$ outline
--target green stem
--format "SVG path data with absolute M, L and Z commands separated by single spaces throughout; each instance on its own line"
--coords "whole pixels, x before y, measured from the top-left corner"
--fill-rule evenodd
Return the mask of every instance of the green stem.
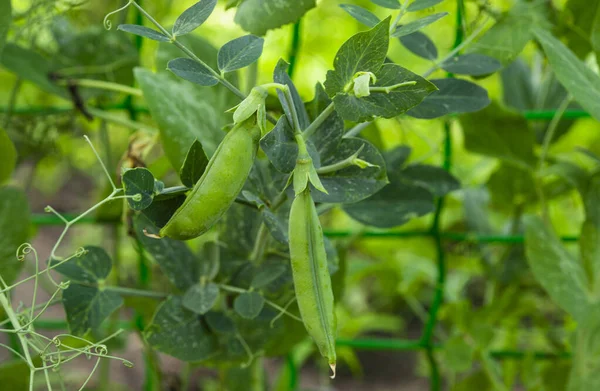
M 5 113 L 3 128 L 7 128 L 10 122 L 11 117 L 15 107 L 18 95 L 20 91 L 22 84 L 22 79 L 18 77 L 11 91 L 7 107 Z
M 334 111 L 335 109 L 334 103 L 332 102 L 322 111 L 309 126 L 303 131 L 303 135 L 305 139 L 310 138 L 327 119 Z
M 251 261 L 256 264 L 260 264 L 264 257 L 265 252 L 270 236 L 269 230 L 264 222 L 262 222 L 258 230 L 255 242 L 250 258 Z
M 390 26 L 389 31 L 390 34 L 392 34 L 396 28 L 398 24 L 406 12 L 407 9 L 410 2 L 410 0 L 404 0 L 398 14 Z
M 119 92 L 140 97 L 144 96 L 143 95 L 142 91 L 139 89 L 124 85 L 116 83 L 99 80 L 89 79 L 72 79 L 68 81 L 82 87 L 106 90 L 110 91 Z M 60 84 L 66 84 L 65 82 Z
M 297 61 L 298 53 L 300 48 L 301 36 L 301 23 L 302 19 L 300 19 L 293 25 L 291 45 L 290 49 L 289 60 L 288 74 L 291 79 L 294 73 Z
M 545 164 L 547 157 L 550 145 L 553 139 L 559 124 L 564 113 L 567 109 L 572 99 L 571 96 L 567 96 L 562 102 L 557 110 L 554 115 L 549 125 L 544 137 L 541 154 L 538 165 L 538 170 L 542 170 Z
M 416 85 L 417 81 L 406 81 L 408 82 L 404 82 L 389 86 L 385 86 L 381 87 L 379 86 L 371 87 L 369 88 L 370 92 L 382 92 L 388 94 L 394 90 L 401 87 L 407 86 L 411 86 Z
M 316 170 L 318 174 L 326 174 L 338 171 L 348 167 L 354 166 L 356 165 L 355 161 L 358 157 L 358 156 L 362 149 L 362 145 L 361 148 L 353 154 L 345 159 L 330 165 L 323 166 Z
M 136 289 L 132 288 L 112 286 L 108 286 L 103 289 L 122 295 L 122 296 L 143 297 L 157 299 L 161 300 L 166 298 L 170 295 L 166 293 L 153 291 Z
M 156 135 L 159 131 L 155 128 L 148 125 L 125 118 L 115 115 L 109 113 L 105 111 L 91 107 L 88 108 L 89 113 L 96 117 L 104 120 L 108 122 L 114 123 L 122 126 L 134 129 L 139 129 Z

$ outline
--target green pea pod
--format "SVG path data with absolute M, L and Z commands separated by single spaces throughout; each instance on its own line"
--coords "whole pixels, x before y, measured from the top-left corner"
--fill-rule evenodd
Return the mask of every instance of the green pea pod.
M 256 154 L 260 137 L 260 129 L 256 126 L 246 126 L 242 124 L 234 127 L 225 137 L 210 160 L 203 175 L 198 181 L 184 202 L 160 231 L 160 236 L 181 240 L 186 240 L 198 237 L 208 231 L 224 214 L 230 207 L 241 190 L 251 170 Z
M 328 269 L 326 253 L 322 229 L 314 203 L 310 193 L 310 189 L 306 189 L 295 197 L 291 208 L 289 230 L 289 242 L 295 292 L 302 319 L 309 334 L 317 345 L 322 355 L 327 358 L 335 378 L 336 363 L 335 338 L 337 325 L 334 309 L 334 300 L 331 279 Z

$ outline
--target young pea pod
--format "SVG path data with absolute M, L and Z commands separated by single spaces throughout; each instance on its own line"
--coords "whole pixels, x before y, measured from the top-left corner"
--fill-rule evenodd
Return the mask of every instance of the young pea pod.
M 184 202 L 160 231 L 160 236 L 181 240 L 186 240 L 198 237 L 208 231 L 224 214 L 230 207 L 241 190 L 251 170 L 257 152 L 260 135 L 260 129 L 256 126 L 245 123 L 235 126 L 225 137 L 210 160 L 203 175 L 198 181 Z
M 289 242 L 294 284 L 297 301 L 302 319 L 309 334 L 317 345 L 322 355 L 327 358 L 335 378 L 336 357 L 335 344 L 336 326 L 336 319 L 334 309 L 334 300 L 331 279 L 328 269 L 326 253 L 322 229 L 316 209 L 308 188 L 295 197 L 291 208 L 289 230 Z

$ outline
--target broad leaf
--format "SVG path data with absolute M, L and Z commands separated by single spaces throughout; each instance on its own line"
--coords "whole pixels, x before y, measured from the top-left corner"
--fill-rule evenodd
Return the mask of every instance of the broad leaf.
M 580 391 L 595 390 L 600 388 L 600 341 L 598 337 L 600 330 L 600 318 L 598 315 L 599 306 L 594 306 L 589 309 L 587 318 L 578 324 L 573 350 L 575 352 L 573 360 L 571 372 L 569 378 L 567 391 Z
M 178 58 L 171 60 L 168 64 L 167 69 L 183 79 L 202 86 L 214 86 L 219 82 L 210 69 L 199 63 L 189 58 Z
M 26 242 L 30 232 L 30 214 L 29 207 L 26 195 L 21 190 L 11 187 L 0 187 L 0 233 L 0 275 L 9 285 L 17 276 L 19 271 L 23 265 L 23 262 L 19 262 L 15 255 L 17 248 L 22 244 Z
M 215 98 L 220 94 L 216 91 L 201 89 L 194 85 L 182 80 L 177 80 L 166 73 L 153 73 L 147 69 L 137 68 L 134 71 L 152 115 L 160 128 L 162 142 L 166 154 L 174 168 L 179 169 L 182 165 L 188 150 L 196 139 L 201 143 L 207 155 L 211 156 L 224 136 L 221 127 L 224 122 L 223 112 L 215 102 L 220 102 Z
M 146 250 L 150 253 L 168 279 L 181 291 L 186 291 L 199 280 L 199 262 L 191 251 L 189 247 L 183 242 L 166 238 L 158 239 L 149 237 L 144 234 L 144 230 L 149 234 L 157 235 L 159 230 L 143 215 L 138 215 L 134 221 L 134 225 L 137 237 L 141 242 Z
M 185 186 L 192 188 L 202 176 L 208 164 L 209 160 L 205 153 L 201 143 L 197 140 L 196 140 L 189 149 L 180 172 L 180 179 Z
M 218 57 L 218 66 L 221 72 L 229 72 L 249 66 L 258 60 L 263 51 L 264 39 L 253 35 L 247 35 L 228 42 L 219 50 Z
M 465 80 L 450 78 L 445 79 L 436 79 L 431 81 L 439 90 L 435 91 L 425 98 L 421 104 L 406 113 L 410 116 L 422 119 L 431 119 L 454 113 L 467 113 L 479 111 L 489 105 L 490 101 L 487 91 L 483 88 L 471 82 Z
M 430 60 L 435 60 L 438 56 L 438 52 L 434 42 L 426 35 L 419 31 L 414 32 L 414 33 L 400 37 L 399 39 L 403 46 L 411 52 L 416 55 L 423 58 Z
M 151 323 L 144 332 L 144 337 L 152 348 L 187 362 L 205 360 L 218 353 L 217 339 L 207 328 L 198 315 L 183 308 L 181 297 L 169 297 L 157 310 Z
M 150 206 L 142 211 L 142 213 L 148 220 L 152 224 L 158 228 L 161 228 L 165 226 L 170 218 L 178 208 L 182 205 L 185 200 L 185 195 L 179 195 L 164 197 L 157 195 Z
M 16 166 L 17 160 L 17 152 L 14 145 L 8 136 L 8 135 L 4 129 L 0 128 L 0 185 L 9 180 Z
M 289 269 L 284 265 L 272 265 L 264 264 L 259 268 L 255 274 L 251 283 L 251 287 L 258 289 L 262 288 L 266 286 L 277 279 L 285 273 Z
M 399 9 L 402 7 L 401 6 L 398 0 L 369 0 L 372 2 L 380 6 L 390 9 Z
M 9 28 L 12 21 L 12 17 L 11 0 L 6 0 L 1 2 L 0 3 L 0 59 L 1 59 Z
M 122 176 L 122 181 L 125 195 L 132 197 L 135 196 L 142 196 L 139 201 L 132 198 L 127 199 L 129 206 L 134 210 L 140 211 L 148 207 L 152 203 L 154 195 L 155 179 L 151 172 L 144 168 L 136 168 L 125 171 Z
M 282 116 L 278 121 L 274 128 L 266 135 L 261 139 L 260 144 L 261 148 L 265 153 L 275 168 L 281 172 L 286 173 L 292 172 L 296 164 L 296 160 L 298 152 L 297 144 L 294 137 L 294 133 L 288 122 L 287 117 Z
M 187 309 L 198 314 L 204 314 L 211 310 L 216 303 L 219 296 L 219 286 L 213 283 L 198 283 L 188 289 L 183 298 L 183 306 Z
M 161 42 L 169 42 L 170 38 L 162 33 L 153 29 L 144 26 L 131 24 L 120 24 L 117 29 L 121 31 L 127 32 L 132 34 L 140 36 L 153 40 Z
M 278 241 L 283 244 L 288 244 L 288 236 L 287 221 L 281 218 L 276 214 L 271 211 L 270 209 L 265 207 L 261 211 L 264 222 L 272 236 Z
M 54 268 L 54 270 L 63 275 L 69 280 L 77 283 L 86 284 L 96 284 L 100 281 L 106 280 L 112 268 L 112 262 L 110 257 L 103 248 L 92 246 L 85 246 L 85 254 L 74 258 Z M 60 262 L 54 259 L 50 265 L 58 264 Z
M 356 5 L 350 4 L 341 4 L 340 7 L 355 19 L 370 28 L 374 27 L 376 25 L 380 22 L 380 19 L 375 15 L 366 9 L 362 7 Z
M 474 53 L 470 53 L 450 59 L 441 64 L 441 67 L 448 72 L 456 74 L 475 76 L 482 76 L 491 74 L 501 69 L 502 65 L 499 61 L 494 58 L 485 55 Z
M 253 319 L 257 317 L 263 309 L 265 301 L 263 297 L 260 293 L 256 292 L 246 292 L 239 295 L 234 301 L 234 308 L 237 313 L 242 317 L 246 319 Z
M 416 164 L 414 165 L 409 165 L 401 172 L 403 177 L 427 189 L 436 196 L 440 197 L 445 195 L 460 188 L 460 182 L 447 171 L 440 167 L 421 164 Z
M 519 58 L 502 70 L 501 74 L 503 97 L 503 103 L 507 106 L 514 108 L 520 111 L 530 110 L 535 108 L 536 96 L 532 82 L 532 75 L 528 65 L 525 61 Z
M 497 209 L 502 209 L 508 212 L 513 211 L 516 205 L 526 205 L 536 201 L 538 196 L 532 170 L 518 166 L 509 160 L 510 164 L 502 163 L 491 175 L 487 182 L 487 186 L 490 191 L 492 204 Z
M 408 35 L 413 33 L 433 23 L 434 23 L 448 14 L 447 12 L 443 12 L 430 15 L 420 19 L 410 22 L 404 25 L 399 26 L 392 32 L 391 37 L 400 37 Z
M 526 230 L 525 235 L 525 244 L 527 259 L 531 269 L 535 277 L 555 303 L 570 314 L 577 320 L 584 320 L 589 313 L 589 303 L 585 273 L 578 262 L 562 245 L 560 241 L 538 217 L 528 217 L 525 221 Z
M 328 71 L 325 86 L 327 93 L 331 96 L 344 91 L 357 72 L 377 72 L 383 64 L 387 54 L 389 42 L 389 27 L 390 19 L 389 17 L 370 30 L 358 33 L 347 40 L 338 51 L 335 57 L 333 71 Z
M 592 50 L 596 50 L 593 46 L 594 37 L 598 32 L 597 28 L 599 27 L 597 23 L 598 14 L 597 10 L 600 5 L 600 0 L 567 0 L 561 14 L 561 18 L 567 19 L 569 28 L 562 29 L 561 34 L 564 38 L 567 45 L 579 58 L 583 58 Z
M 119 294 L 103 288 L 102 289 L 95 286 L 82 285 L 75 283 L 70 285 L 62 294 L 62 298 L 70 331 L 73 335 L 81 336 L 87 333 L 90 329 L 95 330 L 99 328 L 103 321 L 107 319 L 113 312 L 123 305 L 123 299 Z
M 535 31 L 535 36 L 542 46 L 553 70 L 557 78 L 561 83 L 580 105 L 591 115 L 598 120 L 600 120 L 600 77 L 591 70 L 568 49 L 564 44 L 547 32 L 537 28 Z
M 234 324 L 233 320 L 222 312 L 210 311 L 204 317 L 209 327 L 215 332 L 221 334 L 231 334 L 235 333 L 236 329 L 235 322 Z
M 277 28 L 287 24 L 296 22 L 308 11 L 316 6 L 316 0 L 245 0 L 239 6 L 235 18 L 235 22 L 239 24 L 243 29 L 251 33 L 259 36 L 263 35 L 269 30 Z
M 444 0 L 415 0 L 407 7 L 407 11 L 412 12 L 420 11 L 434 6 L 442 2 Z
M 218 0 L 201 0 L 184 11 L 176 20 L 172 29 L 172 35 L 175 37 L 187 34 L 199 27 L 206 21 L 213 11 Z
M 317 129 L 314 134 L 310 137 L 309 141 L 313 143 L 322 159 L 326 159 L 331 156 L 337 153 L 339 144 L 341 143 L 342 137 L 345 131 L 344 126 L 344 122 L 338 113 L 334 111 Z M 306 104 L 306 110 L 308 111 L 310 118 L 314 121 L 332 102 L 320 83 L 317 83 L 315 87 L 315 94 L 314 99 Z

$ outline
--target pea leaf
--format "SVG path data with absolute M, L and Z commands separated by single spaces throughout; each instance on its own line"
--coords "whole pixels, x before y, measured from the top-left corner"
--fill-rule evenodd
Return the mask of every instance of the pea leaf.
M 577 260 L 563 247 L 560 241 L 538 217 L 527 217 L 525 221 L 525 247 L 527 259 L 534 276 L 546 291 L 555 303 L 570 314 L 577 320 L 584 320 L 589 313 L 589 301 L 586 289 L 586 279 L 585 274 Z
M 373 92 L 368 96 L 359 98 L 352 94 L 343 92 L 336 95 L 333 99 L 337 112 L 346 120 L 360 122 L 372 120 L 376 117 L 392 118 L 406 112 L 421 103 L 428 95 L 433 93 L 436 89 L 435 85 L 406 69 L 396 64 L 385 64 L 376 72 L 377 80 L 372 87 L 385 87 L 407 82 L 415 82 L 415 84 L 398 87 L 388 92 Z
M 484 54 L 497 59 L 504 65 L 507 65 L 517 58 L 524 48 L 527 43 L 533 38 L 533 29 L 537 27 L 545 28 L 549 27 L 546 14 L 547 10 L 547 4 L 543 1 L 538 0 L 530 2 L 518 2 L 505 14 L 499 19 L 495 25 L 491 28 L 476 42 L 471 47 L 470 52 Z
M 257 292 L 244 292 L 237 297 L 234 301 L 234 308 L 237 313 L 243 318 L 248 319 L 253 319 L 257 317 L 263 309 L 265 300 L 261 294 Z
M 591 115 L 598 120 L 600 119 L 600 78 L 570 51 L 564 44 L 547 32 L 540 29 L 535 29 L 535 36 L 542 46 L 544 51 L 557 78 L 561 83 L 580 105 Z
M 526 120 L 520 115 L 503 110 L 498 104 L 494 104 L 479 112 L 461 116 L 460 121 L 462 125 L 465 139 L 465 148 L 472 152 L 494 157 L 516 164 L 525 169 L 534 165 L 536 161 L 533 151 L 535 140 Z
M 467 113 L 479 111 L 489 105 L 490 101 L 487 91 L 483 88 L 471 82 L 465 80 L 450 78 L 444 79 L 436 79 L 431 81 L 438 89 L 425 98 L 422 103 L 407 112 L 409 116 L 422 119 L 431 119 L 436 118 L 453 113 Z
M 92 246 L 86 246 L 84 254 L 57 266 L 54 270 L 68 278 L 71 281 L 83 284 L 95 284 L 107 278 L 112 268 L 112 262 L 110 257 L 103 248 Z M 56 260 L 52 260 L 50 265 L 54 265 L 60 262 Z
M 75 335 L 81 336 L 87 333 L 90 329 L 95 330 L 99 328 L 102 322 L 108 318 L 113 312 L 123 305 L 123 299 L 119 294 L 105 289 L 101 289 L 95 286 L 81 285 L 76 283 L 71 285 L 62 293 L 62 297 L 70 332 Z
M 447 12 L 443 12 L 430 15 L 420 19 L 410 22 L 404 25 L 399 26 L 392 32 L 391 37 L 400 37 L 408 35 L 413 33 L 435 22 L 449 14 Z
M 4 129 L 0 128 L 0 185 L 5 182 L 9 180 L 16 166 L 17 158 L 17 152 L 12 142 Z
M 203 24 L 211 14 L 216 6 L 217 0 L 201 0 L 184 11 L 176 20 L 171 31 L 173 36 L 181 36 L 190 33 Z
M 229 72 L 246 67 L 257 61 L 263 52 L 264 39 L 253 35 L 245 35 L 247 36 L 240 37 L 228 42 L 219 50 L 218 57 L 218 67 L 223 72 Z
M 499 61 L 494 58 L 485 55 L 474 53 L 470 53 L 450 59 L 441 64 L 441 67 L 448 72 L 456 74 L 476 76 L 482 76 L 491 74 L 501 69 L 502 65 Z
M 356 166 L 348 167 L 330 174 L 321 176 L 321 182 L 329 194 L 327 194 L 317 191 L 312 191 L 312 196 L 315 202 L 332 203 L 351 203 L 360 201 L 376 193 L 388 183 L 385 168 L 385 162 L 382 155 L 374 146 L 364 139 L 354 138 L 346 138 L 341 141 L 334 155 L 327 156 L 322 162 L 322 166 L 336 163 L 350 156 L 360 149 L 359 158 L 375 166 L 362 168 Z
M 144 168 L 136 168 L 125 171 L 122 176 L 122 181 L 125 195 L 132 196 L 141 195 L 141 200 L 137 201 L 132 198 L 127 199 L 129 206 L 134 210 L 140 211 L 148 207 L 152 203 L 154 196 L 155 179 L 151 172 Z
M 174 79 L 167 73 L 153 73 L 147 69 L 136 68 L 134 72 L 153 117 L 160 127 L 162 143 L 168 158 L 174 168 L 179 169 L 182 165 L 188 150 L 195 140 L 199 140 L 208 156 L 212 155 L 224 135 L 221 128 L 224 118 L 219 104 L 215 105 L 220 94 L 219 92 L 206 89 L 199 89 L 194 85 L 181 80 Z
M 144 234 L 145 229 L 147 233 L 157 235 L 159 231 L 150 221 L 146 216 L 139 214 L 134 221 L 134 226 L 136 234 L 138 238 L 144 247 L 152 256 L 168 279 L 181 291 L 186 291 L 199 280 L 199 262 L 191 251 L 189 247 L 183 242 L 167 238 L 157 239 L 149 237 Z
M 584 268 L 592 279 L 591 285 L 594 289 L 594 294 L 598 296 L 600 280 L 600 208 L 598 207 L 600 200 L 600 178 L 592 176 L 582 185 L 580 190 L 585 209 L 585 220 L 582 226 L 579 241 L 580 251 L 582 263 Z
M 284 265 L 271 265 L 265 264 L 259 268 L 253 278 L 251 284 L 252 287 L 258 289 L 262 288 L 266 286 L 277 279 L 285 273 L 289 269 Z
M 414 54 L 420 57 L 430 60 L 435 60 L 438 56 L 438 52 L 434 42 L 426 35 L 419 31 L 414 32 L 414 33 L 400 37 L 398 38 L 404 47 Z
M 505 209 L 509 211 L 513 209 L 515 205 L 521 205 L 533 202 L 537 200 L 537 192 L 535 186 L 535 180 L 530 169 L 526 169 L 520 166 L 516 166 L 512 163 L 502 163 L 491 175 L 488 180 L 487 186 L 490 191 L 492 203 L 496 209 Z
M 600 376 L 598 375 L 600 368 L 599 364 L 600 354 L 600 344 L 597 338 L 600 327 L 600 317 L 597 315 L 598 309 L 597 305 L 590 308 L 587 318 L 578 324 L 573 350 L 577 352 L 574 356 L 570 375 L 567 388 L 568 391 L 578 391 L 598 389 L 600 386 Z
M 420 11 L 434 6 L 442 2 L 444 0 L 415 0 L 407 7 L 407 11 L 412 12 Z
M 180 178 L 183 184 L 191 189 L 202 176 L 208 164 L 209 160 L 204 151 L 200 142 L 196 140 L 189 149 L 180 172 Z
M 373 3 L 386 8 L 391 9 L 400 9 L 400 5 L 398 1 L 399 0 L 369 0 Z
M 169 42 L 170 38 L 162 33 L 160 32 L 144 26 L 131 24 L 120 24 L 117 29 L 121 31 L 127 32 L 132 34 L 144 37 L 155 41 L 164 42 Z
M 284 116 L 279 118 L 274 128 L 260 140 L 261 149 L 263 150 L 275 168 L 281 172 L 288 173 L 294 169 L 298 152 L 297 144 L 294 137 L 294 133 L 288 122 L 287 117 Z
M 288 86 L 296 111 L 301 128 L 304 129 L 309 126 L 310 122 L 303 102 L 295 86 L 287 72 L 289 65 L 285 60 L 280 59 L 275 67 L 273 75 L 274 82 L 286 85 Z M 277 90 L 278 97 L 290 124 L 292 124 L 293 120 L 290 108 L 287 100 L 283 92 L 279 90 Z
M 502 70 L 501 74 L 503 97 L 503 102 L 506 106 L 514 108 L 520 111 L 534 109 L 536 104 L 536 94 L 532 82 L 532 76 L 529 67 L 524 60 L 519 58 Z
M 239 6 L 235 18 L 235 22 L 239 24 L 243 29 L 253 34 L 261 36 L 265 34 L 268 30 L 274 29 L 290 23 L 294 23 L 308 11 L 316 6 L 316 0 L 245 0 Z
M 198 283 L 189 288 L 186 292 L 183 298 L 183 306 L 187 309 L 195 313 L 203 315 L 213 308 L 219 296 L 219 286 L 213 283 Z
M 344 126 L 344 122 L 338 113 L 334 111 L 317 129 L 313 135 L 309 139 L 316 147 L 318 153 L 324 159 L 336 153 L 345 131 Z M 317 83 L 315 87 L 315 94 L 314 99 L 306 104 L 306 109 L 309 113 L 310 118 L 314 120 L 333 102 L 328 96 L 321 84 Z
M 433 195 L 440 197 L 445 195 L 460 188 L 460 182 L 447 171 L 442 168 L 435 166 L 420 164 L 414 164 L 406 167 L 402 172 L 402 176 L 416 184 L 428 189 Z
M 358 71 L 367 72 L 377 72 L 383 64 L 387 54 L 389 42 L 389 34 L 388 32 L 390 20 L 389 17 L 370 30 L 358 33 L 348 39 L 341 47 L 336 54 L 334 62 L 334 70 L 327 71 L 327 77 L 325 83 L 325 88 L 328 94 L 332 96 L 339 92 L 343 92 L 354 76 Z
M 189 58 L 178 58 L 171 60 L 168 64 L 167 69 L 183 79 L 202 86 L 215 86 L 219 81 L 213 74 L 210 69 L 199 63 Z
M 154 349 L 187 362 L 206 360 L 218 353 L 218 345 L 216 337 L 211 334 L 198 315 L 184 308 L 180 297 L 172 296 L 160 305 L 155 314 L 153 319 L 144 332 L 145 339 Z
M 1 59 L 9 28 L 12 21 L 12 16 L 11 1 L 4 1 L 0 3 L 0 59 Z
M 164 227 L 170 218 L 178 208 L 182 205 L 185 200 L 185 195 L 180 195 L 170 196 L 162 199 L 160 195 L 156 195 L 151 205 L 142 211 L 142 214 L 146 217 L 149 222 L 158 228 Z
M 380 19 L 375 15 L 366 9 L 362 7 L 356 5 L 350 4 L 340 4 L 340 7 L 356 20 L 370 28 L 374 27 L 376 25 L 380 22 Z
M 215 332 L 221 334 L 232 334 L 236 332 L 236 327 L 234 321 L 224 313 L 215 311 L 210 311 L 203 316 L 209 327 Z
M 9 285 L 16 277 L 23 264 L 16 259 L 15 254 L 18 247 L 26 241 L 29 236 L 30 222 L 30 211 L 26 195 L 21 190 L 11 187 L 0 187 L 0 233 L 0 275 Z
M 278 241 L 283 244 L 287 244 L 288 242 L 287 224 L 268 208 L 265 207 L 261 212 L 262 212 L 263 221 L 269 230 L 272 236 Z
M 450 370 L 456 372 L 464 372 L 470 370 L 473 364 L 475 350 L 473 346 L 466 341 L 464 337 L 460 336 L 455 336 L 445 341 L 443 349 L 443 355 Z

